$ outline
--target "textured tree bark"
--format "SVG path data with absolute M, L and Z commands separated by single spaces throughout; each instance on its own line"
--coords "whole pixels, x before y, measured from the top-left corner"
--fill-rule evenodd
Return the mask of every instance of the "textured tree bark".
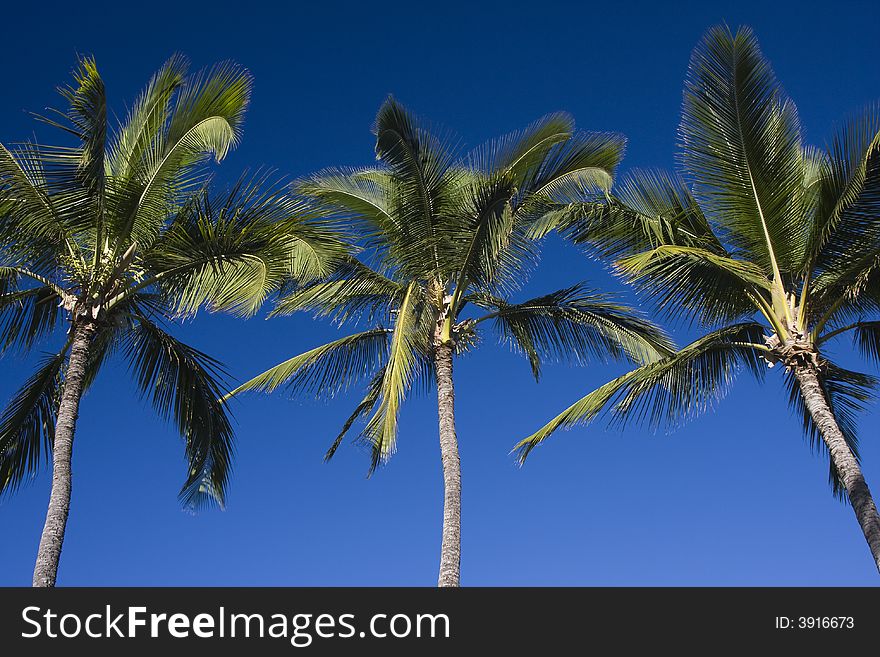
M 458 587 L 460 583 L 461 528 L 461 479 L 460 462 L 457 439 L 454 422 L 454 390 L 452 374 L 452 344 L 444 343 L 437 346 L 435 353 L 441 455 L 444 480 L 444 511 L 440 565 L 438 587 Z
M 74 326 L 74 335 L 56 420 L 55 435 L 53 450 L 53 468 L 52 483 L 46 519 L 39 546 L 33 577 L 33 587 L 54 587 L 68 518 L 71 493 L 71 465 L 72 447 L 80 400 L 85 380 L 91 340 L 97 330 L 93 322 Z
M 800 365 L 794 369 L 806 407 L 819 430 L 830 453 L 830 457 L 839 477 L 845 488 L 852 507 L 871 551 L 876 566 L 880 571 L 880 519 L 876 506 L 856 458 L 848 446 L 829 406 L 814 365 Z

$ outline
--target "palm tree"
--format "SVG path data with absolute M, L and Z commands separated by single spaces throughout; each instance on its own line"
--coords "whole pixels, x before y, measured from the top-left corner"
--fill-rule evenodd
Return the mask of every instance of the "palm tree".
M 863 356 L 876 362 L 880 356 L 880 214 L 880 115 L 876 108 L 848 121 L 824 150 L 804 145 L 796 109 L 780 87 L 751 30 L 716 27 L 709 31 L 693 53 L 686 83 L 680 129 L 682 177 L 656 172 L 635 172 L 610 202 L 563 206 L 547 214 L 539 232 L 555 226 L 574 240 L 614 260 L 621 275 L 654 299 L 666 315 L 698 322 L 712 331 L 666 358 L 631 371 L 585 396 L 517 446 L 521 460 L 558 428 L 590 421 L 603 412 L 614 419 L 649 418 L 654 423 L 673 422 L 703 410 L 724 391 L 737 370 L 746 369 L 762 380 L 768 365 L 781 364 L 792 407 L 801 415 L 809 439 L 830 454 L 830 480 L 836 493 L 849 499 L 876 563 L 880 569 L 880 517 L 859 466 L 855 414 L 863 408 L 877 382 L 873 376 L 845 369 L 828 359 L 824 349 L 831 339 L 850 335 Z
M 636 313 L 599 292 L 580 284 L 521 303 L 511 303 L 506 297 L 525 276 L 535 253 L 525 233 L 551 202 L 579 197 L 607 187 L 624 145 L 616 135 L 574 133 L 570 117 L 558 113 L 461 158 L 391 98 L 380 109 L 374 126 L 379 168 L 323 171 L 300 182 L 296 188 L 327 218 L 350 220 L 362 258 L 349 257 L 327 280 L 294 287 L 281 297 L 272 313 L 282 315 L 302 310 L 365 329 L 298 355 L 262 373 L 229 394 L 250 390 L 271 391 L 286 385 L 293 393 L 310 392 L 330 396 L 349 384 L 366 382 L 366 392 L 327 453 L 329 460 L 355 421 L 366 421 L 359 440 L 371 450 L 370 473 L 395 452 L 399 407 L 413 388 L 437 386 L 440 446 L 445 489 L 439 586 L 459 586 L 461 477 L 454 414 L 453 360 L 477 346 L 486 322 L 492 322 L 500 338 L 528 357 L 536 379 L 544 359 L 629 358 L 641 364 L 668 352 L 666 336 Z
M 219 362 L 172 337 L 163 326 L 163 318 L 191 318 L 201 306 L 248 314 L 293 271 L 320 273 L 320 256 L 330 248 L 321 228 L 301 220 L 301 209 L 288 194 L 262 176 L 242 181 L 227 194 L 208 193 L 207 176 L 210 157 L 220 161 L 239 139 L 252 83 L 248 71 L 228 63 L 188 77 L 186 60 L 175 55 L 155 74 L 118 129 L 108 124 L 105 90 L 94 59 L 80 59 L 71 85 L 60 90 L 70 108 L 42 119 L 73 137 L 71 145 L 53 147 L 24 144 L 12 149 L 0 146 L 0 342 L 2 349 L 31 350 L 39 341 L 67 325 L 62 347 L 47 359 L 15 395 L 0 418 L 0 492 L 10 492 L 35 473 L 50 452 L 52 460 L 51 495 L 33 576 L 33 586 L 54 586 L 70 504 L 72 447 L 80 400 L 106 359 L 116 351 L 128 360 L 136 384 L 163 417 L 173 421 L 185 440 L 188 471 L 180 496 L 183 504 L 197 506 L 213 499 L 222 505 L 228 484 L 233 435 L 225 405 L 219 400 L 226 381 Z

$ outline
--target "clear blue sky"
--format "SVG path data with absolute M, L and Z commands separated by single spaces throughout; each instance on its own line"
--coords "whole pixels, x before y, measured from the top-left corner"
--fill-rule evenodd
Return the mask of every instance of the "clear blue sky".
M 672 167 L 682 84 L 690 51 L 706 28 L 719 21 L 751 25 L 797 104 L 809 139 L 819 145 L 846 113 L 880 97 L 880 5 L 867 2 L 741 2 L 645 3 L 475 2 L 166 3 L 12 3 L 4 11 L 5 90 L 0 106 L 0 141 L 56 137 L 22 112 L 59 104 L 52 89 L 67 80 L 77 53 L 95 54 L 113 104 L 120 113 L 155 69 L 174 51 L 184 51 L 198 67 L 229 57 L 253 70 L 256 86 L 242 146 L 222 165 L 223 176 L 234 179 L 242 168 L 267 165 L 294 176 L 332 165 L 361 165 L 373 161 L 370 122 L 387 93 L 474 145 L 557 109 L 570 111 L 581 128 L 620 131 L 630 138 L 625 167 Z M 463 466 L 463 584 L 473 585 L 877 585 L 877 575 L 851 510 L 830 495 L 826 462 L 809 451 L 774 371 L 763 388 L 743 377 L 715 411 L 668 435 L 630 427 L 624 434 L 598 425 L 557 434 L 519 470 L 508 453 L 513 443 L 583 394 L 622 371 L 620 367 L 548 368 L 540 385 L 533 383 L 526 361 L 490 345 L 457 365 L 457 419 Z M 328 466 L 320 458 L 354 403 L 354 394 L 327 403 L 250 396 L 235 404 L 239 447 L 228 509 L 190 515 L 181 511 L 175 497 L 185 473 L 181 442 L 138 398 L 122 364 L 113 362 L 83 401 L 75 446 L 73 506 L 58 579 L 63 585 L 433 585 L 436 579 L 443 499 L 434 396 L 410 400 L 403 412 L 398 454 L 369 481 L 367 455 L 349 444 Z M 202 316 L 176 333 L 224 361 L 240 379 L 331 337 L 335 329 L 302 317 L 268 321 Z M 0 585 L 28 585 L 45 512 L 50 478 L 44 475 L 0 503 Z M 522 295 L 555 289 L 582 279 L 617 288 L 605 271 L 556 239 L 549 241 L 542 264 Z M 879 414 L 873 409 L 862 421 L 864 471 L 880 494 Z M 27 377 L 33 360 L 7 356 L 0 364 L 0 401 Z

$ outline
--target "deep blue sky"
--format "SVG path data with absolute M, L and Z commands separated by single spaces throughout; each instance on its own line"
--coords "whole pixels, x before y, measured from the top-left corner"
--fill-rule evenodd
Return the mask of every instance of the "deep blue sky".
M 332 165 L 362 165 L 372 161 L 371 121 L 387 93 L 474 145 L 556 110 L 570 111 L 581 128 L 620 131 L 630 137 L 625 167 L 672 167 L 682 84 L 690 51 L 707 27 L 720 21 L 751 24 L 798 108 L 809 140 L 822 144 L 837 119 L 880 96 L 880 6 L 866 2 L 561 3 L 542 2 L 224 3 L 13 3 L 4 9 L 5 92 L 0 103 L 0 138 L 5 144 L 37 134 L 46 142 L 55 136 L 23 113 L 59 103 L 52 89 L 67 80 L 77 52 L 95 54 L 113 105 L 120 113 L 153 71 L 174 51 L 183 51 L 199 67 L 230 57 L 253 70 L 256 86 L 242 145 L 220 168 L 231 179 L 243 168 L 267 165 L 294 176 Z M 463 584 L 472 585 L 877 585 L 877 575 L 851 510 L 834 499 L 826 482 L 827 464 L 807 448 L 774 371 L 762 388 L 743 377 L 715 411 L 668 435 L 630 427 L 623 433 L 599 425 L 558 434 L 519 470 L 508 453 L 513 443 L 583 394 L 621 371 L 621 367 L 548 368 L 540 385 L 533 383 L 526 362 L 501 347 L 489 347 L 457 364 L 457 420 L 463 464 Z M 228 508 L 190 515 L 181 511 L 175 496 L 185 473 L 181 442 L 138 398 L 121 365 L 112 364 L 83 401 L 75 446 L 73 505 L 58 582 L 65 585 L 432 585 L 436 582 L 442 501 L 434 396 L 409 400 L 402 417 L 399 451 L 390 464 L 366 480 L 367 456 L 348 444 L 328 466 L 320 457 L 355 402 L 352 395 L 326 403 L 249 396 L 235 404 L 239 449 Z M 335 330 L 304 317 L 265 321 L 204 316 L 177 332 L 222 360 L 240 379 L 329 338 Z M 0 585 L 29 585 L 48 494 L 46 474 L 0 502 Z M 549 291 L 582 279 L 618 289 L 606 272 L 557 240 L 549 240 L 542 265 L 523 293 Z M 879 414 L 873 410 L 862 421 L 864 473 L 880 494 Z M 7 356 L 0 364 L 0 401 L 26 378 L 33 360 Z

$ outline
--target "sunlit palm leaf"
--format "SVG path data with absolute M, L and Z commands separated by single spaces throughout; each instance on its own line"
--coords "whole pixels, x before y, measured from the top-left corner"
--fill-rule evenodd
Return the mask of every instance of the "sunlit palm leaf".
M 416 373 L 419 357 L 417 351 L 418 338 L 415 334 L 419 326 L 418 307 L 418 291 L 415 285 L 411 283 L 397 312 L 389 347 L 388 357 L 382 382 L 378 407 L 363 432 L 363 437 L 370 445 L 372 450 L 371 473 L 379 464 L 388 460 L 396 448 L 398 414 L 401 405 Z
M 179 316 L 191 316 L 203 305 L 244 315 L 253 314 L 271 292 L 276 290 L 295 273 L 312 277 L 320 275 L 330 256 L 344 251 L 341 243 L 327 235 L 327 231 L 315 230 L 312 236 L 303 229 L 298 214 L 303 207 L 282 189 L 267 186 L 259 179 L 242 182 L 225 195 L 216 197 L 205 193 L 197 195 L 177 215 L 162 237 L 144 257 L 144 264 L 154 275 L 155 285 L 165 293 Z M 293 246 L 305 250 L 306 263 L 297 260 Z
M 319 317 L 328 316 L 341 323 L 366 316 L 369 320 L 377 316 L 385 316 L 394 305 L 400 303 L 406 290 L 404 286 L 371 269 L 353 257 L 341 258 L 337 266 L 329 277 L 284 291 L 278 299 L 270 316 L 290 314 L 297 311 L 311 312 Z
M 136 184 L 128 187 L 127 201 L 118 208 L 119 222 L 114 231 L 116 239 L 126 243 L 133 240 L 147 246 L 157 237 L 164 219 L 169 210 L 173 211 L 183 195 L 202 186 L 206 177 L 195 167 L 213 156 L 217 161 L 222 160 L 239 139 L 243 117 L 249 102 L 252 80 L 247 71 L 232 64 L 226 63 L 187 78 L 178 89 L 174 108 L 163 131 L 157 134 L 143 154 L 137 174 L 131 175 Z
M 805 248 L 806 238 L 803 216 L 803 165 L 800 127 L 795 107 L 785 96 L 768 63 L 761 53 L 754 34 L 747 28 L 740 28 L 734 36 L 727 27 L 710 29 L 693 53 L 686 83 L 680 130 L 683 162 L 704 210 L 723 227 L 727 237 L 769 276 L 779 277 L 779 272 L 795 269 Z
M 125 120 L 119 127 L 110 145 L 108 159 L 113 177 L 127 181 L 138 168 L 144 157 L 163 130 L 170 110 L 170 104 L 175 92 L 183 82 L 189 66 L 187 59 L 179 54 L 174 54 L 151 79 L 131 108 Z
M 756 308 L 752 299 L 758 296 L 768 296 L 769 281 L 759 267 L 748 261 L 732 259 L 698 247 L 663 245 L 650 250 L 617 260 L 616 268 L 628 281 L 651 296 L 653 303 L 662 311 L 672 316 L 680 315 L 684 311 L 691 311 L 690 320 L 709 325 L 727 321 L 736 321 L 755 314 Z
M 0 244 L 26 237 L 46 246 L 62 244 L 68 237 L 68 231 L 62 220 L 53 206 L 42 181 L 27 171 L 22 161 L 27 165 L 32 160 L 38 158 L 39 154 L 31 148 L 23 147 L 17 152 L 21 161 L 6 146 L 0 145 L 0 200 L 4 205 L 0 217 Z M 28 251 L 32 249 L 33 245 L 28 245 Z
M 574 120 L 569 114 L 560 112 L 546 115 L 523 130 L 513 132 L 491 141 L 473 151 L 467 159 L 474 170 L 507 175 L 518 188 L 542 163 L 551 149 L 557 144 L 569 140 L 574 130 Z
M 355 384 L 372 375 L 381 365 L 387 355 L 391 329 L 377 328 L 344 337 L 297 355 L 269 369 L 234 389 L 226 397 L 231 397 L 246 391 L 272 392 L 283 385 L 293 394 L 307 392 L 325 397 L 331 397 L 341 390 Z
M 763 327 L 755 323 L 743 323 L 714 331 L 684 347 L 673 355 L 642 366 L 600 387 L 575 403 L 533 434 L 516 445 L 519 461 L 523 462 L 532 450 L 559 429 L 588 423 L 604 412 L 614 421 L 621 423 L 629 421 L 646 421 L 653 426 L 664 424 L 675 425 L 701 412 L 724 395 L 737 370 L 744 368 L 761 377 L 764 371 L 759 358 L 760 353 L 753 345 L 762 343 Z
M 564 203 L 576 199 L 593 194 L 598 190 L 608 191 L 616 168 L 621 160 L 625 149 L 625 138 L 618 134 L 581 132 L 574 134 L 571 138 L 556 144 L 520 188 L 525 193 Z

